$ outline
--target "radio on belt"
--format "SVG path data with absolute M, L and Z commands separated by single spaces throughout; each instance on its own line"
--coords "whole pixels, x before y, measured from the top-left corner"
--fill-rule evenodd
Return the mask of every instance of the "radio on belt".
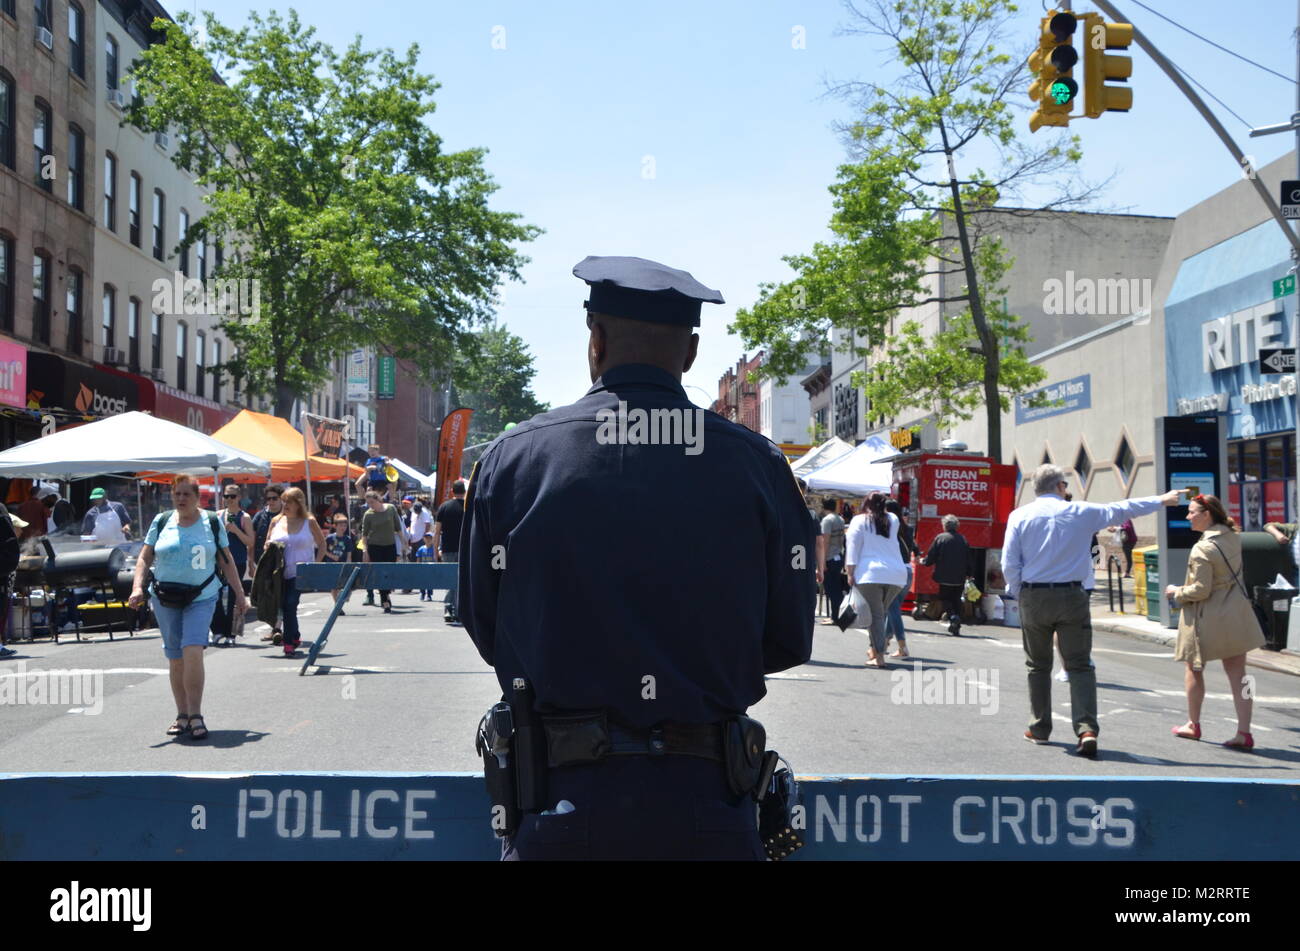
M 893 494 L 904 508 L 918 547 L 923 554 L 942 530 L 942 517 L 954 514 L 960 521 L 959 531 L 971 547 L 970 574 L 985 594 L 1003 594 L 1005 584 L 1001 570 L 1001 551 L 1008 517 L 1016 505 L 1016 466 L 995 463 L 991 458 L 963 452 L 912 452 L 893 457 Z M 904 605 L 918 618 L 941 609 L 931 569 L 918 565 Z

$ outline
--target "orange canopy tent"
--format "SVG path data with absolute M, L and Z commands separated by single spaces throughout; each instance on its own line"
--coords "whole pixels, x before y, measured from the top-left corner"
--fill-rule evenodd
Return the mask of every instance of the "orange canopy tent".
M 306 480 L 303 435 L 282 418 L 245 409 L 227 424 L 212 434 L 213 438 L 272 462 L 271 480 L 286 483 Z M 353 481 L 362 475 L 364 470 L 341 459 L 312 456 L 310 462 L 311 482 L 340 481 L 346 479 Z M 265 476 L 232 474 L 227 478 L 236 482 L 266 482 Z

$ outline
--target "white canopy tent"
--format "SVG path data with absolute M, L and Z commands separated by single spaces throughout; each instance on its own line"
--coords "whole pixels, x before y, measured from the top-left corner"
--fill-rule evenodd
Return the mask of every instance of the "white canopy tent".
M 825 442 L 815 447 L 808 452 L 790 464 L 795 476 L 802 476 L 822 466 L 827 465 L 834 460 L 853 451 L 854 446 L 836 435 Z
M 0 453 L 0 477 L 70 480 L 119 473 L 159 472 L 210 476 L 217 472 L 270 474 L 270 463 L 184 426 L 141 412 L 129 412 L 43 437 Z
M 897 450 L 886 441 L 878 437 L 871 437 L 851 451 L 808 473 L 801 474 L 813 492 L 860 496 L 876 491 L 888 492 L 892 484 L 892 464 L 884 461 L 898 455 Z
M 389 458 L 389 463 L 402 474 L 407 478 L 418 483 L 427 490 L 432 491 L 435 485 L 435 477 L 432 475 L 425 476 L 400 460 L 395 458 Z

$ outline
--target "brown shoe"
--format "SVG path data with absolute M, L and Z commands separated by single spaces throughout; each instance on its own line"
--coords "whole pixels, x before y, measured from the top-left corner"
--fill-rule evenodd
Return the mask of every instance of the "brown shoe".
M 1038 745 L 1048 745 L 1050 741 L 1045 738 L 1040 738 L 1036 736 L 1030 731 L 1026 730 L 1023 735 L 1024 739 Z
M 1096 759 L 1098 754 L 1097 737 L 1095 733 L 1088 731 L 1080 735 L 1076 749 L 1076 753 L 1081 756 L 1092 759 Z

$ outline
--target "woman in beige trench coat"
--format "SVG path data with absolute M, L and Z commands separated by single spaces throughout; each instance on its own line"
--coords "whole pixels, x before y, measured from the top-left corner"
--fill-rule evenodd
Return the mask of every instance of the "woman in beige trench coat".
M 1242 583 L 1242 546 L 1232 518 L 1227 515 L 1219 498 L 1200 494 L 1188 503 L 1191 529 L 1202 534 L 1190 555 L 1185 585 L 1168 585 L 1164 593 L 1182 608 L 1175 659 L 1186 662 L 1185 684 L 1189 716 L 1188 722 L 1172 731 L 1177 737 L 1201 739 L 1200 714 L 1205 694 L 1204 667 L 1207 661 L 1222 660 L 1229 681 L 1237 717 L 1237 734 L 1223 746 L 1247 750 L 1254 746 L 1250 730 L 1253 702 L 1245 692 L 1245 654 L 1266 642 Z

